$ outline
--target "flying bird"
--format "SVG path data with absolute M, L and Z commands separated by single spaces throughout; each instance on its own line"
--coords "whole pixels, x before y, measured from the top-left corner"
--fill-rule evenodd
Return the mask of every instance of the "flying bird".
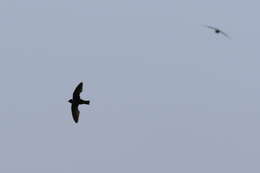
M 79 118 L 80 111 L 78 110 L 78 106 L 82 104 L 86 104 L 89 105 L 90 103 L 90 101 L 88 100 L 83 100 L 80 98 L 80 94 L 82 91 L 83 85 L 82 81 L 81 83 L 79 83 L 77 87 L 75 89 L 73 93 L 73 98 L 68 101 L 70 104 L 71 102 L 71 109 L 74 122 L 77 123 Z
M 210 29 L 213 29 L 214 30 L 216 34 L 222 34 L 226 37 L 230 39 L 231 39 L 228 34 L 227 34 L 221 30 L 215 27 L 210 26 L 208 25 L 204 25 L 204 27 L 206 27 Z

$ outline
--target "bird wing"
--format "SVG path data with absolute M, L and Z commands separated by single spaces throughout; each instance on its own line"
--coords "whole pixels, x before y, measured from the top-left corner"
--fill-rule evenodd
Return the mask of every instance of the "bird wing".
M 222 31 L 219 32 L 221 33 L 228 38 L 231 39 L 229 35 Z
M 215 30 L 219 30 L 220 29 L 207 25 L 202 25 L 205 27 Z
M 78 105 L 74 104 L 72 104 L 71 108 L 73 119 L 75 122 L 76 124 L 78 122 L 80 111 L 78 109 Z
M 76 99 L 74 100 L 79 100 L 80 98 L 80 94 L 82 91 L 83 85 L 82 81 L 81 83 L 79 83 L 77 87 L 75 89 L 73 93 L 73 100 Z

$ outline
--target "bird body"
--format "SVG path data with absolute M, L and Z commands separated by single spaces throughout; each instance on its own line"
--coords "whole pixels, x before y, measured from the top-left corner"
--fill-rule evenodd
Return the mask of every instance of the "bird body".
M 71 109 L 74 122 L 77 123 L 79 118 L 80 111 L 78 110 L 78 106 L 82 104 L 86 104 L 89 105 L 90 103 L 90 101 L 88 100 L 83 100 L 80 98 L 80 94 L 82 91 L 83 85 L 82 81 L 76 88 L 73 93 L 73 98 L 68 101 L 70 104 L 71 102 Z

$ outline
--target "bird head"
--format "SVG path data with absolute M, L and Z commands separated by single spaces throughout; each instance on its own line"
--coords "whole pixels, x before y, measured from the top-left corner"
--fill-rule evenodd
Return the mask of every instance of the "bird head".
M 70 103 L 72 103 L 72 99 L 71 99 L 67 101 Z

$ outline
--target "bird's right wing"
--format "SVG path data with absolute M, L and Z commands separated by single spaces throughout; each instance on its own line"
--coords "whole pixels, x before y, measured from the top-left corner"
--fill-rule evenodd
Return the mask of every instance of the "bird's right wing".
M 80 99 L 80 94 L 82 91 L 83 85 L 82 81 L 81 83 L 79 83 L 77 87 L 75 89 L 73 93 L 73 101 L 75 99 L 76 100 Z
M 226 33 L 222 31 L 220 32 L 229 39 L 231 39 L 231 37 Z
M 78 110 L 78 106 L 74 104 L 73 105 L 72 103 L 71 108 L 73 119 L 75 122 L 76 124 L 78 122 L 80 111 Z

